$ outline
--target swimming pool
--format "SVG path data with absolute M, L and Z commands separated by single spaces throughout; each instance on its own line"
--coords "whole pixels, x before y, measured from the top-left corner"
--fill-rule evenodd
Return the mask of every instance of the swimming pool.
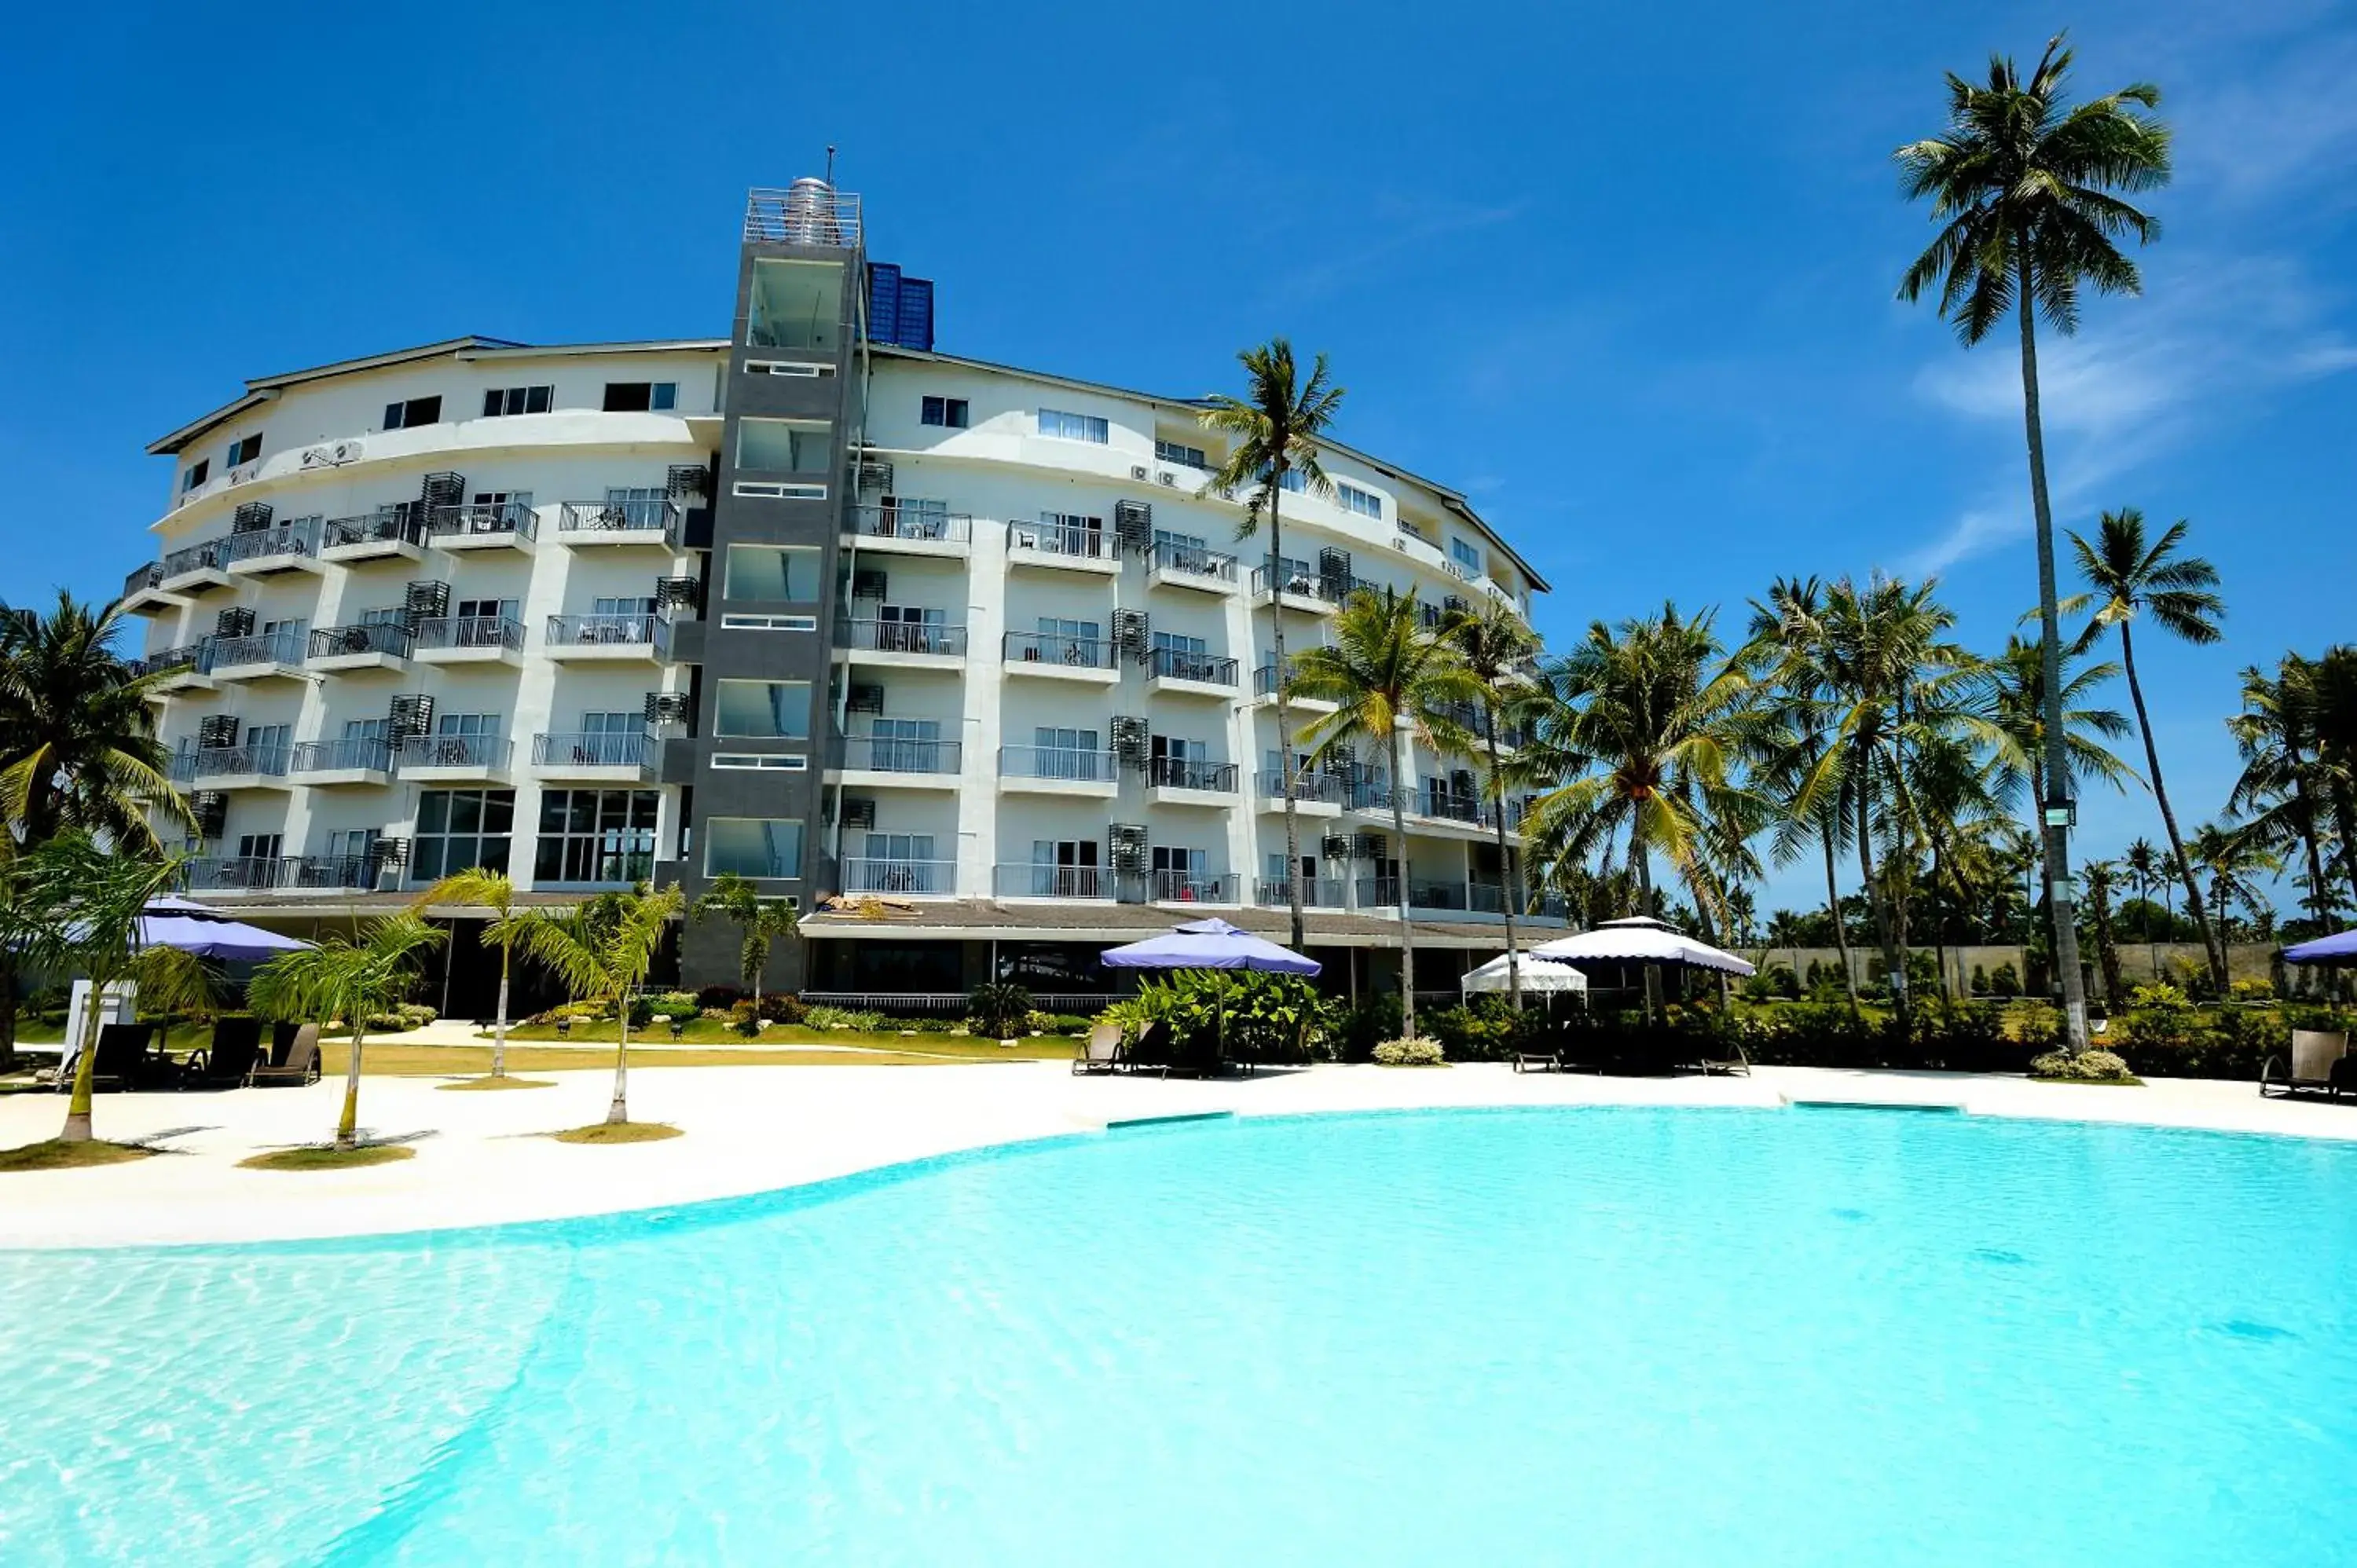
M 671 1213 L 405 1239 L 186 1251 L 0 1254 L 0 1562 L 974 1563 L 2322 1563 L 2357 1552 L 2357 1148 L 2306 1141 L 1889 1112 L 1587 1109 L 1221 1122 L 1055 1142 Z

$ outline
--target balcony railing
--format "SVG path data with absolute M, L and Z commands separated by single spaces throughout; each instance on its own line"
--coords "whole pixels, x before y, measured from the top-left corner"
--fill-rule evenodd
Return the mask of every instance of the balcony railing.
M 1165 647 L 1151 650 L 1149 666 L 1152 675 L 1232 687 L 1238 683 L 1239 663 L 1235 659 Z
M 521 650 L 524 638 L 523 624 L 511 617 L 473 617 L 425 618 L 415 624 L 414 647 L 419 650 L 463 650 L 473 649 Z
M 1234 555 L 1195 546 L 1179 544 L 1165 541 L 1154 544 L 1151 560 L 1153 568 L 1166 573 L 1232 584 L 1238 579 L 1239 563 Z
M 296 774 L 350 770 L 391 771 L 393 756 L 392 741 L 384 737 L 349 737 L 334 740 L 299 743 L 293 748 L 292 769 Z
M 748 192 L 743 234 L 746 242 L 779 242 L 855 250 L 861 242 L 861 198 L 858 194 L 838 191 L 815 180 L 783 188 L 751 188 Z
M 237 776 L 283 777 L 289 770 L 290 746 L 282 745 L 246 745 L 220 747 L 199 747 L 179 751 L 173 757 L 170 776 L 175 783 L 189 784 L 210 779 Z
M 668 621 L 652 613 L 596 613 L 585 615 L 551 615 L 546 618 L 544 643 L 551 648 L 608 647 L 649 647 L 660 656 L 668 652 L 671 630 Z
M 868 735 L 854 735 L 842 737 L 836 745 L 834 766 L 842 769 L 932 775 L 954 775 L 960 771 L 962 746 L 959 740 Z
M 217 671 L 256 665 L 292 665 L 299 663 L 305 656 L 306 635 L 300 628 L 287 628 L 274 631 L 233 637 L 218 637 L 208 639 L 211 647 L 210 669 Z
M 1251 580 L 1252 591 L 1256 595 L 1269 593 L 1273 585 L 1281 585 L 1284 595 L 1335 605 L 1342 604 L 1361 583 L 1351 575 L 1324 575 L 1306 568 L 1306 564 L 1295 563 L 1280 565 L 1266 564 L 1254 567 Z
M 859 650 L 962 656 L 966 652 L 966 628 L 962 624 L 853 618 L 837 619 L 834 641 L 838 648 Z
M 1355 906 L 1361 908 L 1394 908 L 1398 904 L 1400 885 L 1397 878 L 1386 876 L 1363 876 L 1356 879 Z
M 123 594 L 123 597 L 129 598 L 144 592 L 159 588 L 165 575 L 161 562 L 148 562 L 135 568 L 126 575 Z
M 1348 799 L 1350 788 L 1346 780 L 1336 775 L 1297 769 L 1294 778 L 1294 798 L 1297 803 L 1308 803 L 1340 805 Z M 1284 799 L 1282 772 L 1263 769 L 1254 773 L 1254 791 L 1260 799 L 1277 800 Z
M 520 501 L 449 504 L 432 508 L 426 532 L 432 538 L 505 536 L 532 541 L 536 535 L 536 519 L 533 508 Z
M 1468 905 L 1466 886 L 1463 883 L 1411 878 L 1408 885 L 1409 903 L 1412 909 L 1465 910 Z
M 1008 664 L 1053 664 L 1077 668 L 1111 669 L 1116 665 L 1115 646 L 1108 637 L 1076 637 L 1045 633 L 1011 631 L 1004 634 L 1004 658 Z
M 257 891 L 293 889 L 364 889 L 375 886 L 380 862 L 373 856 L 301 855 L 265 857 L 215 856 L 192 858 L 182 864 L 188 890 L 193 892 Z
M 923 896 L 942 896 L 953 894 L 956 886 L 956 862 L 949 860 L 851 857 L 839 862 L 843 893 Z
M 1361 779 L 1350 785 L 1344 803 L 1348 809 L 1359 811 L 1388 811 L 1392 807 L 1393 794 L 1387 780 L 1381 778 Z
M 539 733 L 533 737 L 532 758 L 534 765 L 608 768 L 643 768 L 651 762 L 656 744 L 654 737 L 643 732 L 586 732 L 582 733 Z
M 426 533 L 419 505 L 413 502 L 381 509 L 377 511 L 328 520 L 322 527 L 321 548 L 335 549 L 374 543 L 421 544 Z
M 1345 906 L 1345 884 L 1338 878 L 1306 879 L 1303 885 L 1303 900 L 1306 908 L 1340 908 Z M 1255 881 L 1254 901 L 1258 906 L 1275 908 L 1290 908 L 1289 886 L 1284 878 L 1265 878 Z
M 208 673 L 211 666 L 213 647 L 210 639 L 198 643 L 158 651 L 129 662 L 127 669 L 134 677 L 168 672 Z
M 869 505 L 849 508 L 844 531 L 858 538 L 907 540 L 934 542 L 966 542 L 971 539 L 972 521 L 971 515 L 909 507 L 885 507 Z
M 321 521 L 314 518 L 289 524 L 233 533 L 221 542 L 222 564 L 280 556 L 316 557 L 323 532 Z
M 1238 902 L 1238 877 L 1229 874 L 1203 874 L 1169 870 L 1157 870 L 1151 873 L 1152 899 L 1157 902 L 1178 902 L 1232 904 Z
M 1003 897 L 1029 897 L 1113 902 L 1125 886 L 1133 899 L 1142 898 L 1145 884 L 1143 876 L 1135 873 L 1116 873 L 1106 867 L 1032 863 L 1011 863 L 995 866 L 994 895 Z
M 1475 912 L 1491 914 L 1503 914 L 1507 906 L 1507 892 L 1503 884 L 1469 879 L 1466 886 L 1467 899 L 1466 908 Z
M 1119 549 L 1117 537 L 1103 529 L 1076 524 L 1010 521 L 1007 525 L 1007 545 L 1011 553 L 1035 554 L 1089 560 L 1117 559 Z
M 1001 777 L 1098 783 L 1117 781 L 1119 762 L 1113 752 L 1070 748 L 1003 746 L 999 754 Z
M 1236 791 L 1239 768 L 1234 763 L 1166 757 L 1155 757 L 1148 759 L 1148 781 L 1152 786 L 1232 793 Z
M 1454 792 L 1434 781 L 1426 781 L 1426 785 L 1411 799 L 1408 808 L 1411 813 L 1427 818 L 1485 826 L 1493 825 L 1493 818 L 1479 798 L 1471 794 Z
M 495 735 L 436 734 L 404 737 L 399 744 L 398 763 L 401 768 L 467 768 L 497 770 L 505 768 L 511 754 L 511 744 L 506 737 Z
M 684 521 L 684 510 L 671 499 L 658 498 L 623 500 L 561 502 L 556 524 L 559 537 L 580 536 L 590 538 L 625 532 L 660 532 L 666 543 L 675 543 Z
M 416 634 L 404 622 L 380 622 L 312 629 L 309 635 L 308 654 L 311 660 L 379 653 L 405 659 L 413 650 Z

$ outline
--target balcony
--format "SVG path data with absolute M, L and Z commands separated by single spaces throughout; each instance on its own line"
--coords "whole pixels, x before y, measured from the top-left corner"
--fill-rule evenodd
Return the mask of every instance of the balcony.
M 382 561 L 422 562 L 426 530 L 417 502 L 383 508 L 374 512 L 328 520 L 322 527 L 319 554 L 323 561 L 352 567 Z
M 604 613 L 583 615 L 553 615 L 547 618 L 544 639 L 544 651 L 553 660 L 660 661 L 669 658 L 672 628 L 666 619 L 652 613 Z
M 869 894 L 894 897 L 944 897 L 956 896 L 956 862 L 948 860 L 849 857 L 839 861 L 841 892 L 847 894 Z
M 1235 696 L 1240 667 L 1237 660 L 1167 647 L 1154 649 L 1149 655 L 1148 693 L 1169 693 L 1225 699 Z
M 1297 815 L 1338 816 L 1350 794 L 1348 782 L 1336 775 L 1309 771 L 1297 771 L 1294 780 Z M 1254 789 L 1260 811 L 1281 813 L 1284 808 L 1283 779 L 1280 771 L 1262 770 L 1254 772 Z
M 291 773 L 296 780 L 308 786 L 382 785 L 390 782 L 393 767 L 393 742 L 383 737 L 350 737 L 344 739 L 299 743 L 293 748 Z
M 682 507 L 670 499 L 636 499 L 630 500 L 565 502 L 560 505 L 557 517 L 557 542 L 574 547 L 647 545 L 676 551 L 686 516 Z
M 290 748 L 283 745 L 251 745 L 185 749 L 174 754 L 169 773 L 174 784 L 220 790 L 255 788 L 285 788 L 290 759 Z
M 1240 879 L 1232 874 L 1207 874 L 1157 869 L 1151 873 L 1151 899 L 1157 903 L 1234 905 L 1240 901 Z
M 533 508 L 517 501 L 447 505 L 432 508 L 426 528 L 428 544 L 446 551 L 511 548 L 532 551 L 536 534 L 536 517 Z
M 1305 908 L 1338 909 L 1346 907 L 1346 888 L 1343 880 L 1331 878 L 1306 879 L 1301 889 Z M 1290 908 L 1290 888 L 1284 878 L 1259 878 L 1254 883 L 1254 904 L 1264 908 Z
M 830 776 L 845 784 L 934 789 L 953 789 L 957 787 L 962 759 L 962 746 L 959 740 L 866 734 L 844 736 L 837 743 L 829 764 Z
M 834 641 L 835 649 L 847 654 L 849 662 L 956 670 L 963 668 L 966 649 L 966 628 L 962 624 L 848 618 L 836 620 Z
M 322 521 L 315 518 L 286 525 L 235 532 L 221 542 L 220 558 L 225 570 L 235 575 L 260 576 L 297 569 L 317 573 L 325 571 L 319 554 L 322 540 Z
M 1354 908 L 1362 910 L 1395 908 L 1399 900 L 1399 882 L 1396 877 L 1380 876 L 1363 876 L 1356 879 Z
M 1281 601 L 1285 607 L 1317 614 L 1331 614 L 1362 584 L 1350 575 L 1319 575 L 1306 563 L 1297 563 L 1267 564 L 1254 568 L 1250 581 L 1255 604 L 1270 597 L 1275 588 L 1281 588 Z
M 1408 900 L 1411 910 L 1434 910 L 1461 912 L 1467 910 L 1469 904 L 1466 883 L 1421 879 L 1410 877 L 1408 884 Z
M 156 652 L 128 664 L 127 669 L 135 678 L 155 678 L 146 693 L 151 700 L 161 700 L 178 693 L 215 690 L 215 683 L 210 677 L 213 647 L 209 640 Z
M 168 553 L 161 559 L 156 587 L 160 593 L 191 598 L 198 597 L 214 589 L 234 586 L 234 580 L 223 567 L 221 553 L 225 541 L 217 539 Z
M 164 567 L 160 562 L 149 562 L 135 569 L 126 576 L 121 602 L 125 614 L 155 615 L 183 605 L 188 601 L 179 596 L 163 591 Z
M 1107 638 L 1077 638 L 1047 633 L 1009 631 L 1002 639 L 1006 674 L 1053 678 L 1102 685 L 1116 684 L 1119 679 L 1115 645 Z
M 489 735 L 437 734 L 404 736 L 398 745 L 397 766 L 402 778 L 409 780 L 463 782 L 500 779 L 506 775 L 513 746 L 504 736 Z
M 1045 522 L 1011 521 L 1006 526 L 1008 566 L 1080 571 L 1107 576 L 1118 574 L 1121 565 L 1118 540 L 1102 528 Z
M 1185 806 L 1227 807 L 1237 791 L 1239 770 L 1235 763 L 1156 757 L 1147 760 L 1148 803 Z
M 184 862 L 187 890 L 191 893 L 258 892 L 316 890 L 371 890 L 376 886 L 380 862 L 375 856 L 301 855 L 283 857 L 199 857 Z
M 521 621 L 506 617 L 425 618 L 415 623 L 412 655 L 419 663 L 438 664 L 499 662 L 519 666 L 525 631 Z
M 1427 821 L 1481 829 L 1493 829 L 1496 822 L 1494 811 L 1475 795 L 1452 791 L 1437 780 L 1426 780 L 1423 788 L 1413 792 L 1405 803 L 1406 813 Z
M 973 519 L 966 514 L 901 506 L 869 506 L 850 507 L 844 521 L 843 543 L 849 548 L 963 559 L 970 553 Z
M 1253 691 L 1255 704 L 1265 703 L 1274 706 L 1278 683 L 1276 666 L 1272 662 L 1257 666 L 1254 672 Z M 1339 705 L 1329 700 L 1305 697 L 1287 693 L 1286 705 L 1289 712 L 1332 713 Z M 1287 659 L 1286 665 L 1288 675 L 1297 668 L 1297 661 Z
M 376 670 L 398 672 L 407 669 L 416 639 L 407 623 L 393 621 L 316 628 L 310 631 L 306 665 L 311 671 L 350 672 Z
M 1104 867 L 1034 863 L 1002 863 L 994 868 L 994 897 L 1005 898 L 1028 898 L 1099 902 L 1142 902 L 1146 884 L 1142 873 L 1118 873 Z
M 1067 748 L 1011 746 L 999 748 L 999 775 L 1003 790 L 1020 793 L 1042 793 L 1068 797 L 1111 799 L 1118 792 L 1119 761 L 1113 752 Z
M 645 732 L 591 732 L 584 733 L 537 733 L 533 738 L 532 763 L 534 773 L 544 777 L 578 779 L 594 781 L 631 782 L 646 778 L 657 759 L 661 742 Z
M 307 651 L 305 633 L 295 627 L 253 635 L 210 638 L 210 655 L 209 674 L 219 682 L 298 678 Z
M 1154 544 L 1148 575 L 1149 586 L 1166 586 L 1218 594 L 1233 594 L 1239 587 L 1239 561 L 1232 554 L 1189 545 L 1164 542 Z

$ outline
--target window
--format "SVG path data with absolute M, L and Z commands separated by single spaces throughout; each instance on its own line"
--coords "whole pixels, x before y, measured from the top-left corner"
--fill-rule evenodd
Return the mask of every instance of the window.
M 248 725 L 245 731 L 244 746 L 257 758 L 284 751 L 289 743 L 291 729 L 287 724 Z
M 785 879 L 800 877 L 804 823 L 797 819 L 715 817 L 705 823 L 705 875 L 709 877 L 730 874 L 759 879 Z
M 801 262 L 782 259 L 759 259 L 754 262 L 748 306 L 748 343 L 750 347 L 832 351 L 837 344 L 844 316 L 843 295 L 845 269 L 840 263 Z
M 1157 438 L 1156 442 L 1156 456 L 1157 460 L 1178 466 L 1207 470 L 1210 467 L 1205 453 L 1201 448 Z
M 513 599 L 479 598 L 457 600 L 453 610 L 453 618 L 460 619 L 513 620 L 519 618 L 520 601 Z
M 871 832 L 865 833 L 864 856 L 870 860 L 931 862 L 934 858 L 934 835 L 929 834 Z
M 940 720 L 878 717 L 870 720 L 867 766 L 875 770 L 927 773 L 945 771 L 940 743 Z
M 928 395 L 922 398 L 920 418 L 923 425 L 962 429 L 969 427 L 969 403 L 967 400 Z
M 225 465 L 230 467 L 240 467 L 256 460 L 261 453 L 263 437 L 259 432 L 231 443 L 229 447 Z
M 369 860 L 377 856 L 380 831 L 372 828 L 330 830 L 326 837 L 327 855 L 331 859 Z
M 242 834 L 238 840 L 237 858 L 248 860 L 280 858 L 284 836 L 278 832 L 258 834 Z
M 501 734 L 503 715 L 490 713 L 471 714 L 444 714 L 437 719 L 436 731 L 441 736 L 493 738 Z
M 1092 840 L 1067 841 L 1037 840 L 1033 843 L 1028 888 L 1029 896 L 1091 898 L 1102 897 L 1105 891 L 1101 877 L 1098 843 Z
M 1298 469 L 1288 467 L 1283 474 L 1279 481 L 1281 489 L 1295 493 L 1306 493 L 1307 482 Z
M 1094 780 L 1112 777 L 1112 760 L 1102 756 L 1099 747 L 1099 732 L 1077 728 L 1042 725 L 1035 727 L 1035 752 L 1033 761 L 1036 777 L 1076 780 Z
M 736 460 L 738 469 L 823 476 L 832 465 L 832 431 L 824 423 L 746 418 L 739 422 Z
M 610 618 L 651 616 L 656 611 L 656 602 L 652 597 L 623 596 L 597 596 L 592 600 L 592 614 L 597 617 Z
M 209 460 L 199 459 L 189 467 L 183 474 L 182 489 L 184 493 L 196 489 L 206 482 L 209 473 Z
M 1450 554 L 1458 563 L 1477 575 L 1481 571 L 1482 562 L 1480 553 L 1477 547 L 1460 537 L 1451 537 L 1450 542 Z
M 1337 499 L 1345 510 L 1379 520 L 1383 516 L 1382 499 L 1379 496 L 1346 482 L 1337 482 Z
M 731 601 L 815 602 L 820 596 L 818 582 L 820 551 L 815 547 L 732 544 L 726 549 L 723 597 Z
M 716 769 L 751 769 L 807 771 L 807 758 L 800 755 L 746 753 L 714 753 L 710 759 L 710 766 Z
M 437 395 L 388 403 L 385 408 L 382 425 L 388 431 L 432 424 L 440 422 L 442 399 Z
M 553 385 L 488 389 L 484 395 L 482 413 L 485 418 L 549 412 L 553 405 Z
M 634 735 L 645 732 L 646 723 L 643 710 L 624 711 L 585 712 L 582 715 L 579 734 L 587 735 Z
M 408 871 L 413 881 L 433 882 L 448 874 L 476 868 L 504 872 L 508 866 L 514 803 L 513 790 L 457 789 L 426 789 L 420 795 L 416 832 Z
M 538 884 L 630 884 L 652 875 L 658 792 L 648 790 L 550 789 L 542 791 L 533 875 Z
M 715 708 L 715 734 L 720 737 L 791 740 L 807 740 L 810 735 L 812 686 L 808 682 L 722 679 L 717 682 Z
M 1109 424 L 1105 418 L 1042 408 L 1038 411 L 1038 427 L 1039 435 L 1102 444 L 1109 443 Z
M 674 408 L 676 401 L 676 382 L 608 382 L 604 389 L 603 410 L 608 412 L 669 411 Z

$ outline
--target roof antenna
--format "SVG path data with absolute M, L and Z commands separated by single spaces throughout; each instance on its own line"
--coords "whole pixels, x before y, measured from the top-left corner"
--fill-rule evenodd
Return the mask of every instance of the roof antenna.
M 827 184 L 832 188 L 834 181 L 833 172 L 836 151 L 835 145 L 828 144 L 826 150 L 826 159 L 825 177 Z

